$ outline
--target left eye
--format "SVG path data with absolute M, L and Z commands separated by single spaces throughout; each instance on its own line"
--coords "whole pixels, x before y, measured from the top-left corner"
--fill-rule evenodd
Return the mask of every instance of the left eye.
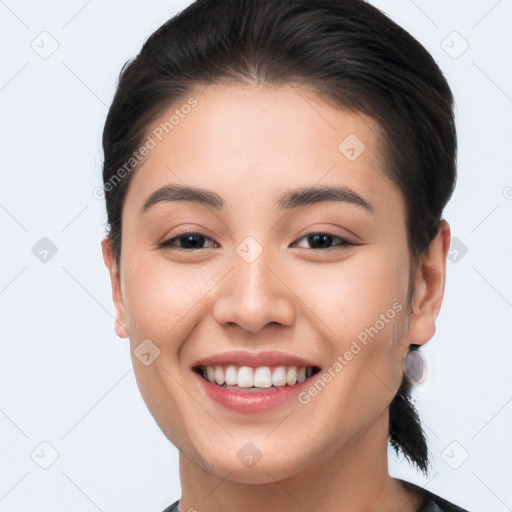
M 315 233 L 310 233 L 298 239 L 299 240 L 306 239 L 311 244 L 313 249 L 330 249 L 336 247 L 342 248 L 346 246 L 354 245 L 347 240 L 331 233 L 321 232 L 317 232 Z M 333 239 L 337 239 L 342 242 L 333 246 L 325 247 L 323 244 L 332 243 Z M 298 242 L 294 242 L 291 246 L 295 246 Z
M 163 241 L 158 244 L 158 248 L 175 248 L 187 250 L 188 249 L 196 249 L 209 248 L 204 246 L 204 241 L 209 240 L 214 244 L 210 247 L 219 246 L 212 239 L 200 233 L 187 232 Z M 320 232 L 306 234 L 291 244 L 297 247 L 297 241 L 305 239 L 312 246 L 311 249 L 329 249 L 337 246 L 341 248 L 353 245 L 352 243 L 332 233 Z M 338 239 L 342 243 L 331 245 L 334 239 Z

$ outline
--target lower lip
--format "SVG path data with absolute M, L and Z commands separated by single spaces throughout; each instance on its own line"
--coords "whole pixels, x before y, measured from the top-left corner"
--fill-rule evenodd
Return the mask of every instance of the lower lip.
M 303 381 L 292 386 L 286 386 L 278 387 L 274 390 L 264 391 L 237 391 L 222 387 L 207 380 L 193 370 L 193 373 L 209 398 L 220 404 L 238 412 L 246 414 L 251 414 L 263 412 L 276 408 L 294 399 L 298 400 L 299 393 L 305 388 L 310 385 L 312 377 L 308 378 Z

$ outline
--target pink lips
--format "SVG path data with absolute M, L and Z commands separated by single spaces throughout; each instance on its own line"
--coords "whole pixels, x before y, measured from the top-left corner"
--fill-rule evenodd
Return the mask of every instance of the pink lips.
M 206 398 L 214 401 L 223 406 L 239 413 L 248 414 L 261 413 L 285 404 L 297 398 L 300 392 L 311 384 L 311 380 L 315 375 L 291 386 L 274 387 L 260 391 L 247 391 L 235 390 L 220 386 L 207 380 L 194 370 L 193 375 L 200 387 L 200 391 Z M 238 367 L 243 366 L 257 367 L 262 366 L 274 367 L 281 365 L 303 367 L 301 366 L 320 368 L 317 364 L 306 359 L 282 352 L 276 351 L 265 351 L 257 353 L 242 351 L 229 351 L 201 359 L 195 362 L 192 368 L 196 370 L 204 366 L 224 366 L 233 365 Z
M 315 363 L 303 358 L 283 352 L 277 351 L 263 351 L 258 353 L 243 351 L 229 351 L 208 357 L 199 360 L 192 365 L 195 368 L 202 366 L 226 366 L 228 365 L 258 367 L 259 366 L 276 366 L 281 365 L 286 366 L 290 366 L 294 365 L 299 367 L 303 366 L 310 367 L 320 366 Z
M 298 394 L 310 385 L 312 377 L 305 380 L 292 386 L 285 386 L 263 391 L 237 391 L 222 387 L 214 383 L 208 381 L 196 372 L 192 372 L 194 377 L 196 378 L 202 390 L 208 398 L 232 410 L 245 414 L 251 414 L 264 412 L 284 404 L 295 398 L 298 402 Z

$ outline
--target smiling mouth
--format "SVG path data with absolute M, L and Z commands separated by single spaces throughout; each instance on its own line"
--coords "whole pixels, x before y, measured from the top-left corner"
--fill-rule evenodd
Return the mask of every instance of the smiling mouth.
M 192 369 L 206 380 L 220 387 L 237 391 L 270 391 L 285 387 L 292 387 L 315 375 L 320 371 L 319 367 L 296 366 L 292 365 L 288 366 L 263 366 L 257 367 L 229 365 L 225 366 L 200 366 Z

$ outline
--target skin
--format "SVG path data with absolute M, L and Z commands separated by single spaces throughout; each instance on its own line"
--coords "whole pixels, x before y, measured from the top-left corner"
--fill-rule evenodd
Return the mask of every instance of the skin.
M 396 186 L 384 175 L 377 123 L 369 117 L 334 107 L 304 87 L 292 86 L 214 85 L 192 92 L 199 104 L 154 148 L 132 178 L 123 211 L 121 262 L 117 269 L 108 237 L 102 241 L 103 256 L 110 275 L 117 316 L 115 330 L 119 337 L 129 337 L 134 370 L 141 395 L 164 434 L 180 450 L 181 511 L 286 511 L 415 512 L 422 501 L 388 474 L 387 450 L 389 405 L 400 386 L 403 373 L 402 358 L 411 343 L 422 345 L 432 338 L 443 296 L 450 229 L 446 221 L 414 270 L 415 291 L 409 316 L 406 311 L 410 266 L 404 200 Z M 308 404 L 293 402 L 264 413 L 246 415 L 229 410 L 205 397 L 190 368 L 200 358 L 230 350 L 264 351 L 276 349 L 310 359 L 326 371 L 360 334 L 396 303 L 404 307 Z M 340 185 L 350 187 L 373 205 L 374 214 L 353 203 L 323 202 L 284 212 L 275 207 L 276 197 L 293 188 L 314 185 Z M 140 209 L 151 193 L 170 182 L 199 186 L 218 192 L 227 204 L 223 212 L 194 202 L 159 202 L 141 215 Z M 162 248 L 157 243 L 188 230 L 206 235 L 196 249 Z M 327 231 L 358 245 L 341 246 L 335 237 L 329 249 L 313 249 L 304 235 Z M 357 160 L 349 161 L 337 146 L 352 132 L 367 146 Z M 250 264 L 235 249 L 248 235 L 256 239 L 264 252 Z M 147 367 L 133 353 L 144 339 L 150 339 L 160 350 L 159 356 Z M 241 463 L 236 453 L 250 441 L 261 452 L 261 459 L 250 468 Z M 176 105 L 154 125 L 168 119 Z

